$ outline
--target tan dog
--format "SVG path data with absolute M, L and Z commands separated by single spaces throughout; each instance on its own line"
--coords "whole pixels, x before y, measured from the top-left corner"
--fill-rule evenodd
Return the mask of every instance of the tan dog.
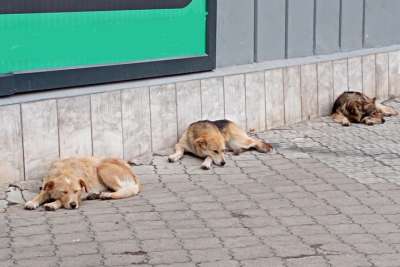
M 357 123 L 364 123 L 368 125 L 380 124 L 385 123 L 384 116 L 389 116 L 398 115 L 398 112 L 391 107 L 382 104 L 376 101 L 376 98 L 371 98 L 359 92 L 350 92 L 345 92 L 338 97 L 334 104 L 332 111 L 332 117 L 334 121 L 340 123 L 344 126 L 350 126 L 350 122 Z
M 178 144 L 175 145 L 176 152 L 168 157 L 169 162 L 174 162 L 182 158 L 185 152 L 188 152 L 205 159 L 201 166 L 204 169 L 210 169 L 212 163 L 217 165 L 224 166 L 225 162 L 224 154 L 226 147 L 237 155 L 244 150 L 248 150 L 254 147 L 257 151 L 265 153 L 271 151 L 273 146 L 260 140 L 253 139 L 247 135 L 245 131 L 241 129 L 234 123 L 228 120 L 209 121 L 207 120 L 196 122 L 190 125 L 186 131 L 183 134 Z
M 38 208 L 41 204 L 48 203 L 44 205 L 46 210 L 56 210 L 63 207 L 67 209 L 75 209 L 79 207 L 82 199 L 118 199 L 130 197 L 138 194 L 141 190 L 141 186 L 139 180 L 132 171 L 130 167 L 125 161 L 118 159 L 100 159 L 89 157 L 91 158 L 70 158 L 54 162 L 51 167 L 48 174 L 44 179 L 41 191 L 33 200 L 29 201 L 25 204 L 25 208 L 32 210 Z

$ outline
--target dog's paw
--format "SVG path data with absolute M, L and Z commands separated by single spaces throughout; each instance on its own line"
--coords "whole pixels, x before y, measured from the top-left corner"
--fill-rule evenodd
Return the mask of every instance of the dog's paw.
M 48 211 L 55 211 L 57 208 L 54 204 L 50 203 L 48 203 L 44 205 L 45 210 Z
M 344 122 L 343 121 L 342 126 L 346 127 L 349 127 L 351 125 L 350 122 Z
M 210 166 L 206 165 L 201 165 L 201 169 L 205 170 L 209 170 L 212 168 Z
M 169 156 L 168 158 L 168 162 L 173 163 L 176 161 L 172 156 Z
M 112 193 L 108 192 L 101 192 L 99 196 L 100 199 L 103 200 L 108 200 L 112 199 Z
M 24 208 L 28 210 L 34 210 L 38 208 L 39 206 L 40 205 L 36 203 L 31 201 L 29 201 L 25 203 Z
M 233 151 L 232 149 L 233 155 L 237 156 L 243 151 L 240 149 L 234 149 Z
M 100 194 L 98 193 L 91 193 L 87 195 L 86 200 L 95 200 L 100 198 Z
M 273 150 L 273 146 L 271 144 L 267 143 L 263 142 L 265 143 L 262 143 L 261 148 L 260 146 L 259 152 L 266 153 L 267 153 Z

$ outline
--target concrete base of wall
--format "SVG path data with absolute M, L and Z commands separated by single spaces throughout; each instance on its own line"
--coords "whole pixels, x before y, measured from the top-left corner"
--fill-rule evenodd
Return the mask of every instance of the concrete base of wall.
M 342 54 L 256 64 L 234 68 L 220 69 L 214 72 L 152 80 L 115 84 L 17 96 L 0 99 L 0 185 L 22 180 L 39 179 L 44 175 L 51 161 L 61 158 L 78 155 L 113 156 L 132 160 L 142 156 L 160 152 L 173 147 L 183 131 L 191 122 L 202 119 L 219 119 L 226 118 L 234 121 L 247 130 L 262 131 L 329 114 L 333 101 L 340 93 L 349 89 L 363 91 L 370 96 L 386 99 L 393 96 L 400 96 L 400 47 L 392 47 L 379 50 L 364 50 L 350 54 Z

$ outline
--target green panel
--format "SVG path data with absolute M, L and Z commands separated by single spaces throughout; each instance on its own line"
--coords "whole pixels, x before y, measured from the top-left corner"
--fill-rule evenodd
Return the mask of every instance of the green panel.
M 193 0 L 191 4 L 184 9 L 140 10 L 96 12 L 61 13 L 23 14 L 0 15 L 0 73 L 69 67 L 119 63 L 137 61 L 206 55 L 206 0 Z

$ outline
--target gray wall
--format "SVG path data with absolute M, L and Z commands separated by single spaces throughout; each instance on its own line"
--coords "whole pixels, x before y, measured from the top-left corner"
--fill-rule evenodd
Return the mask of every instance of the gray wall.
M 221 67 L 288 58 L 325 54 L 391 45 L 400 43 L 400 15 L 400 0 L 395 0 L 218 0 L 217 51 L 217 65 Z

